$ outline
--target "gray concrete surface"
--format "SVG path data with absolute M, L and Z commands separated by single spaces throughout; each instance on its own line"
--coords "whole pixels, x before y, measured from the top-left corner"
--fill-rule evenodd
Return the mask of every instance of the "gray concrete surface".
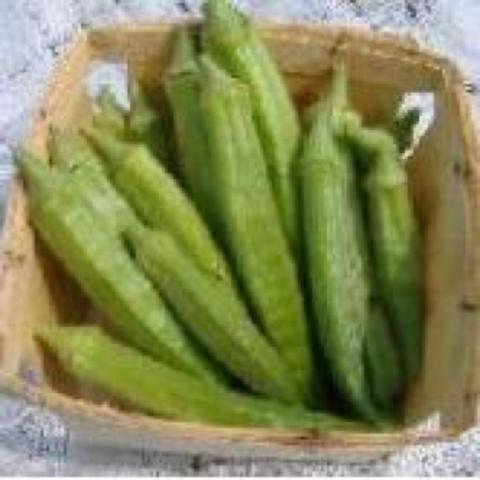
M 480 432 L 472 431 L 453 443 L 408 449 L 387 459 L 363 464 L 343 464 L 323 462 L 294 463 L 265 461 L 238 461 L 186 455 L 167 455 L 157 452 L 100 449 L 72 443 L 70 433 L 55 416 L 48 412 L 0 395 L 0 474 L 48 475 L 61 474 L 133 475 L 138 474 L 163 475 L 224 475 L 442 475 L 480 475 Z M 198 15 L 201 0 L 0 0 L 0 205 L 4 203 L 12 170 L 11 149 L 23 138 L 28 128 L 28 120 L 56 60 L 75 33 L 90 25 L 134 19 L 154 19 L 165 15 L 174 16 Z M 297 21 L 318 21 L 367 24 L 376 29 L 393 30 L 407 33 L 454 58 L 464 69 L 473 90 L 480 88 L 480 45 L 477 41 L 480 22 L 480 3 L 476 0 L 395 0 L 238 0 L 239 6 L 259 16 Z

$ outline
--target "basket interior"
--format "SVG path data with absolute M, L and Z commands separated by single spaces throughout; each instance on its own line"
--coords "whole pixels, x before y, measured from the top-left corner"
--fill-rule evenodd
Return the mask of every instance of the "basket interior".
M 308 106 L 319 96 L 329 83 L 332 59 L 341 54 L 348 65 L 353 102 L 371 124 L 389 121 L 405 92 L 433 92 L 435 100 L 434 122 L 422 140 L 409 167 L 409 180 L 421 228 L 423 243 L 426 346 L 423 375 L 407 396 L 408 418 L 411 423 L 435 413 L 440 417 L 440 428 L 459 427 L 465 424 L 462 406 L 468 372 L 471 340 L 465 327 L 465 310 L 462 303 L 465 269 L 468 259 L 466 244 L 467 228 L 464 179 L 465 151 L 461 126 L 447 73 L 439 63 L 417 52 L 391 42 L 350 37 L 335 31 L 305 30 L 274 27 L 265 30 L 265 38 L 277 59 L 300 108 Z M 32 339 L 33 326 L 40 322 L 62 321 L 72 323 L 98 320 L 98 315 L 75 284 L 30 232 L 22 189 L 17 186 L 18 193 L 10 206 L 7 236 L 12 255 L 21 255 L 5 275 L 12 277 L 15 293 L 4 300 L 10 303 L 10 314 L 0 321 L 0 364 L 5 372 L 18 376 L 28 382 L 47 382 L 44 386 L 77 398 L 87 398 L 92 401 L 103 401 L 102 397 L 77 385 L 65 376 L 57 364 L 39 351 Z M 94 60 L 123 61 L 153 87 L 159 84 L 169 56 L 171 26 L 153 26 L 142 28 L 124 28 L 100 30 L 80 39 L 58 71 L 28 143 L 39 153 L 44 152 L 48 125 L 52 123 L 62 128 L 75 127 L 90 118 L 91 103 L 85 89 L 85 79 Z

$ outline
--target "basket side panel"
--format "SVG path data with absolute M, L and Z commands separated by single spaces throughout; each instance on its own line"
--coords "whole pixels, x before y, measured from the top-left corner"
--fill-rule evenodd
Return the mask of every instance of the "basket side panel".
M 446 82 L 445 88 L 436 92 L 436 108 L 434 124 L 417 151 L 415 161 L 410 169 L 410 181 L 418 214 L 422 225 L 423 243 L 425 304 L 425 345 L 423 377 L 413 389 L 409 403 L 409 412 L 412 419 L 433 411 L 440 411 L 442 425 L 460 427 L 463 423 L 461 412 L 461 400 L 466 380 L 468 359 L 465 316 L 462 307 L 463 281 L 466 269 L 467 255 L 465 249 L 466 242 L 465 185 L 461 167 L 465 161 L 465 152 L 461 139 L 461 131 L 452 102 L 452 87 Z

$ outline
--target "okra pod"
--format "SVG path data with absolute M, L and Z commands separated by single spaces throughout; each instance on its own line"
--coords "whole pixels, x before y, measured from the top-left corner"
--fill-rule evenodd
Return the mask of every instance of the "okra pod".
M 83 186 L 82 190 L 85 194 L 85 199 L 96 214 L 101 217 L 105 224 L 111 227 L 112 231 L 119 233 L 124 230 L 134 215 L 133 211 L 126 201 L 110 182 L 101 161 L 85 139 L 79 133 L 61 133 L 57 130 L 51 129 L 48 147 L 52 163 L 68 174 L 69 181 L 76 182 L 81 182 Z
M 409 193 L 406 173 L 399 160 L 399 151 L 394 139 L 390 134 L 382 130 L 359 126 L 357 122 L 351 122 L 346 125 L 345 134 L 351 143 L 359 149 L 367 171 L 364 181 L 364 187 L 367 200 L 367 215 L 372 244 L 374 265 L 378 281 L 378 288 L 392 324 L 392 329 L 400 346 L 402 363 L 407 380 L 413 380 L 418 374 L 422 364 L 423 339 L 420 256 L 420 246 L 418 229 Z
M 115 95 L 109 87 L 104 87 L 101 91 L 97 99 L 97 103 L 99 111 L 93 116 L 93 124 L 97 127 L 113 133 L 123 138 L 126 134 L 126 113 L 118 103 L 116 99 Z
M 201 104 L 205 119 L 211 151 L 212 181 L 221 233 L 220 240 L 228 254 L 256 319 L 289 368 L 304 398 L 310 397 L 313 380 L 313 369 L 311 352 L 309 346 L 303 301 L 295 269 L 276 209 L 259 140 L 255 129 L 249 95 L 246 87 L 223 71 L 210 58 L 206 57 L 201 60 L 202 89 Z
M 243 304 L 230 286 L 202 272 L 187 254 L 178 245 L 168 233 L 148 229 L 139 224 L 130 226 L 127 232 L 127 238 L 138 263 L 175 311 L 177 317 L 218 362 L 225 366 L 230 372 L 258 393 L 286 402 L 293 403 L 297 401 L 299 396 L 286 368 L 277 353 L 251 321 Z
M 67 372 L 80 382 L 96 387 L 112 397 L 153 416 L 204 423 L 237 426 L 287 428 L 302 428 L 310 430 L 362 430 L 366 427 L 328 414 L 309 412 L 300 408 L 285 406 L 270 400 L 256 398 L 233 392 L 215 385 L 205 383 L 159 362 L 153 360 L 130 348 L 112 340 L 96 327 L 70 327 L 48 326 L 39 330 L 37 336 L 57 357 Z
M 191 201 L 178 184 L 172 175 L 167 172 L 164 167 L 154 159 L 147 148 L 139 144 L 131 144 L 120 141 L 113 137 L 94 130 L 88 130 L 87 135 L 103 156 L 104 160 L 113 182 L 136 210 L 139 216 L 150 226 L 167 230 L 183 245 L 185 249 L 198 263 L 201 268 L 215 276 L 222 277 L 225 281 L 230 282 L 230 276 L 228 267 L 220 251 L 217 247 L 206 225 Z
M 145 144 L 150 150 L 153 156 L 163 162 L 167 161 L 169 156 L 166 140 L 166 135 L 164 121 L 161 114 L 155 105 L 149 99 L 142 85 L 132 76 L 130 75 L 128 89 L 129 87 L 130 109 L 128 117 L 128 128 L 131 138 L 136 142 Z
M 105 314 L 105 320 L 110 327 L 127 342 L 147 353 L 172 365 L 210 381 L 214 377 L 211 368 L 192 346 L 183 329 L 178 325 L 152 285 L 130 257 L 120 238 L 108 229 L 85 201 L 85 196 L 80 182 L 70 182 L 65 173 L 50 169 L 43 162 L 24 153 L 19 156 L 18 162 L 27 187 L 31 219 L 38 233 L 64 267 L 76 280 L 95 305 Z
M 231 74 L 247 85 L 252 102 L 254 117 L 262 145 L 275 200 L 285 234 L 294 253 L 296 253 L 299 231 L 297 213 L 297 198 L 293 178 L 293 163 L 298 151 L 301 133 L 300 123 L 297 113 L 285 84 L 278 69 L 255 29 L 245 17 L 233 7 L 228 0 L 208 0 L 205 4 L 204 45 L 207 53 Z
M 174 47 L 173 57 L 167 73 L 165 85 L 168 99 L 172 110 L 180 158 L 181 172 L 185 185 L 203 217 L 209 222 L 213 231 L 217 231 L 215 208 L 215 201 L 212 195 L 213 186 L 210 170 L 210 156 L 206 130 L 200 106 L 200 77 L 197 57 L 191 37 L 186 27 L 181 27 L 177 32 Z
M 337 124 L 347 103 L 346 73 L 342 67 L 335 70 L 331 94 L 318 107 L 303 148 L 299 169 L 303 208 L 304 238 L 308 273 L 319 342 L 323 350 L 336 384 L 355 411 L 369 421 L 376 421 L 378 416 L 370 395 L 363 357 L 366 333 L 370 316 L 369 305 L 369 279 L 362 245 L 358 235 L 358 213 L 352 206 L 352 187 L 355 181 L 352 160 L 347 147 L 336 139 Z

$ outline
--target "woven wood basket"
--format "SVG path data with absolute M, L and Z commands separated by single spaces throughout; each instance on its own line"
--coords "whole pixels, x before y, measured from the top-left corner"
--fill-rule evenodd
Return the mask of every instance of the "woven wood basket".
M 68 380 L 51 360 L 41 356 L 32 338 L 34 324 L 92 315 L 93 310 L 79 290 L 36 240 L 29 225 L 24 190 L 17 179 L 11 190 L 3 236 L 0 279 L 0 390 L 49 407 L 63 417 L 75 435 L 92 443 L 107 443 L 195 453 L 206 452 L 222 455 L 288 458 L 322 458 L 359 459 L 388 453 L 407 445 L 450 439 L 476 424 L 479 417 L 480 371 L 480 333 L 478 311 L 480 296 L 479 164 L 480 146 L 474 130 L 469 100 L 465 93 L 461 76 L 449 61 L 417 47 L 413 42 L 389 35 L 339 27 L 267 25 L 263 27 L 264 37 L 278 61 L 299 104 L 306 104 L 315 99 L 327 83 L 333 56 L 341 54 L 348 65 L 354 103 L 371 122 L 389 119 L 405 92 L 433 92 L 435 100 L 435 116 L 433 124 L 419 146 L 408 171 L 416 208 L 422 226 L 423 242 L 426 343 L 423 376 L 411 389 L 407 398 L 408 428 L 392 433 L 366 434 L 331 432 L 314 435 L 308 432 L 214 427 L 156 419 L 119 409 Z M 34 123 L 28 146 L 39 153 L 44 153 L 48 126 L 54 124 L 62 128 L 76 126 L 90 118 L 91 103 L 84 88 L 84 80 L 95 60 L 124 62 L 152 86 L 158 85 L 168 61 L 173 23 L 149 25 L 127 25 L 96 29 L 80 36 L 59 66 Z M 436 420 L 420 427 L 418 422 L 433 415 Z

